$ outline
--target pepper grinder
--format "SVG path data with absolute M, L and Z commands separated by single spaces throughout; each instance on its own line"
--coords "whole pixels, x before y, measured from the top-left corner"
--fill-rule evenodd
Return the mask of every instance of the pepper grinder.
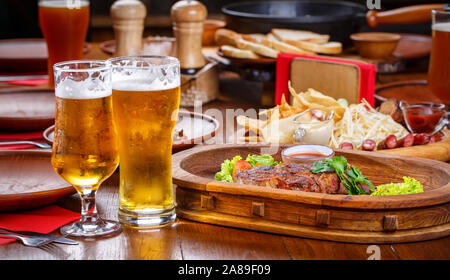
M 192 75 L 202 68 L 206 63 L 202 53 L 202 44 L 203 24 L 207 16 L 207 10 L 205 6 L 198 1 L 192 0 L 182 0 L 175 3 L 171 8 L 171 17 L 173 24 L 173 29 L 176 40 L 176 46 L 177 56 L 180 62 L 181 73 L 184 74 Z
M 140 53 L 142 48 L 142 39 L 144 28 L 144 21 L 147 13 L 145 5 L 141 2 L 137 0 L 116 0 L 110 8 L 111 18 L 112 16 L 115 38 L 115 51 L 114 56 L 122 56 L 135 55 Z

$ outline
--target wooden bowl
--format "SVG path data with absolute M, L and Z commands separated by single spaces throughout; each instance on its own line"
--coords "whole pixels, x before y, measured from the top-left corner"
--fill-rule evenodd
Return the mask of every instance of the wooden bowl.
M 350 36 L 358 52 L 361 56 L 365 58 L 378 59 L 386 58 L 390 56 L 395 49 L 398 43 L 401 38 L 401 35 L 392 33 L 374 32 L 366 32 L 364 33 L 355 33 Z
M 207 19 L 204 23 L 204 27 L 202 39 L 202 45 L 205 46 L 214 45 L 215 41 L 214 39 L 215 33 L 217 29 L 225 27 L 225 22 L 223 21 L 211 19 Z
M 307 192 L 233 183 L 214 181 L 214 174 L 219 171 L 222 162 L 237 155 L 244 158 L 250 154 L 262 154 L 270 151 L 277 162 L 281 160 L 281 150 L 288 146 L 283 144 L 277 149 L 273 146 L 262 144 L 242 145 L 226 144 L 198 146 L 173 155 L 172 162 L 173 181 L 176 186 L 177 216 L 201 222 L 280 234 L 342 242 L 374 244 L 381 243 L 396 243 L 420 241 L 443 237 L 450 235 L 450 165 L 434 160 L 362 151 L 336 150 L 336 156 L 345 156 L 350 164 L 360 169 L 375 185 L 403 181 L 402 176 L 414 177 L 423 184 L 424 192 L 416 194 L 385 196 L 374 196 L 362 195 L 356 196 Z

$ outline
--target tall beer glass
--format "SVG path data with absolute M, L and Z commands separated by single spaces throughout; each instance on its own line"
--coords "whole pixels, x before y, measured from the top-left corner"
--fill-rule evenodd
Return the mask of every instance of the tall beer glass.
M 173 130 L 177 119 L 180 100 L 180 71 L 179 62 L 176 58 L 160 56 L 136 56 L 134 57 L 122 57 L 111 59 L 113 83 L 113 101 L 114 113 L 119 135 L 120 173 L 120 186 L 119 219 L 122 223 L 134 227 L 152 227 L 167 224 L 175 220 L 175 209 L 171 170 L 171 158 Z
M 85 0 L 40 0 L 38 6 L 40 27 L 47 44 L 48 56 L 48 65 L 49 87 L 54 88 L 53 71 L 53 66 L 55 63 L 69 60 L 77 60 L 82 59 L 83 54 L 83 50 L 89 23 L 89 1 Z
M 432 10 L 432 48 L 431 52 L 428 76 L 428 84 L 432 92 L 445 104 L 450 105 L 450 8 L 446 9 L 440 9 Z
M 111 73 L 111 66 L 103 61 L 71 61 L 55 64 L 54 69 L 55 78 L 56 112 L 54 141 L 52 152 L 52 165 L 57 174 L 73 185 L 81 197 L 82 207 L 80 220 L 71 225 L 60 228 L 63 234 L 74 236 L 89 237 L 111 235 L 121 230 L 121 225 L 117 222 L 102 220 L 97 213 L 95 201 L 95 195 L 101 183 L 113 174 L 119 163 L 117 132 L 113 118 L 112 108 Z

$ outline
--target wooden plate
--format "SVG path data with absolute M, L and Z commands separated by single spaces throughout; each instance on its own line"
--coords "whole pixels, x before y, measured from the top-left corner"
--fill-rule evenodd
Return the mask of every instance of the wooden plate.
M 172 149 L 174 153 L 191 147 L 197 144 L 203 143 L 205 141 L 213 137 L 217 132 L 219 128 L 219 122 L 215 119 L 207 115 L 193 112 L 184 111 L 180 111 L 178 120 L 176 124 L 176 129 L 182 129 L 183 133 L 186 137 L 185 139 L 174 141 Z M 47 143 L 52 144 L 54 135 L 54 125 L 45 130 L 43 135 L 44 139 Z
M 430 54 L 432 45 L 432 40 L 431 36 L 417 34 L 401 33 L 401 38 L 392 54 L 395 57 L 406 60 L 410 60 L 419 59 L 427 56 Z
M 439 161 L 369 152 L 336 150 L 337 155 L 345 156 L 351 164 L 359 168 L 375 185 L 392 182 L 401 182 L 403 176 L 412 176 L 423 183 L 424 193 L 416 194 L 378 197 L 364 196 L 335 195 L 288 190 L 214 181 L 214 174 L 220 170 L 220 165 L 224 160 L 239 155 L 245 158 L 249 154 L 262 154 L 262 148 L 269 149 L 269 145 L 211 145 L 199 146 L 173 155 L 173 179 L 176 186 L 177 216 L 201 222 L 281 234 L 336 241 L 368 244 L 409 242 L 432 239 L 450 235 L 450 165 Z M 271 147 L 275 160 L 280 161 L 281 149 L 288 146 Z
M 23 72 L 34 72 L 47 71 L 47 62 L 48 54 L 45 40 L 40 38 L 31 38 L 29 39 L 12 39 L 0 40 L 0 71 Z M 91 44 L 85 43 L 84 50 L 85 54 L 89 52 L 91 48 Z
M 53 124 L 54 124 L 55 110 L 55 99 L 53 90 L 37 89 L 31 89 L 27 90 L 19 89 L 12 89 L 7 92 L 0 92 L 0 130 L 5 131 L 43 130 Z
M 375 99 L 378 104 L 388 99 L 393 98 L 397 99 L 398 101 L 405 100 L 410 103 L 426 102 L 430 102 L 441 103 L 440 99 L 434 95 L 428 87 L 426 80 L 409 80 L 407 81 L 403 81 L 388 83 L 381 85 L 376 87 L 375 94 Z
M 75 189 L 56 174 L 51 165 L 51 151 L 0 151 L 0 179 L 0 211 L 12 211 L 23 210 L 43 206 L 53 203 L 59 199 L 75 193 Z

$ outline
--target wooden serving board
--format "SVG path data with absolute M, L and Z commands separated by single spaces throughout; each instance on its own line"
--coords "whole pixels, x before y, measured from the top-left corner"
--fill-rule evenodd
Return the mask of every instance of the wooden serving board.
M 177 213 L 179 217 L 201 222 L 280 234 L 335 241 L 373 244 L 410 242 L 433 239 L 450 235 L 450 165 L 439 161 L 371 152 L 336 150 L 336 154 L 345 156 L 351 164 L 359 168 L 375 185 L 392 182 L 401 182 L 403 176 L 411 176 L 422 182 L 425 192 L 418 194 L 379 197 L 363 196 L 336 195 L 277 189 L 232 183 L 214 181 L 214 174 L 220 170 L 220 164 L 225 160 L 240 154 L 244 159 L 248 154 L 262 154 L 268 145 L 230 145 L 205 145 L 178 153 L 173 156 L 173 180 L 176 185 Z M 275 148 L 274 158 L 279 161 L 282 147 Z
M 424 145 L 420 145 L 408 147 L 392 149 L 381 150 L 377 152 L 385 154 L 398 155 L 414 157 L 424 158 L 437 160 L 446 162 L 450 162 L 450 130 L 444 130 L 445 136 L 441 141 L 434 143 Z

